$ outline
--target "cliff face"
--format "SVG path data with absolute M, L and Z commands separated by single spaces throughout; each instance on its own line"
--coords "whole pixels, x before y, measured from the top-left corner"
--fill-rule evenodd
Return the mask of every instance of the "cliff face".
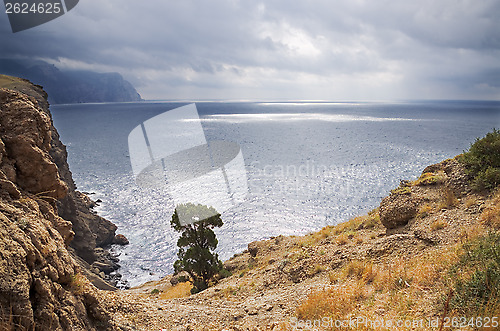
M 56 203 L 59 215 L 63 218 L 71 221 L 75 232 L 75 236 L 70 245 L 76 250 L 77 255 L 84 259 L 89 264 L 93 263 L 98 257 L 95 251 L 95 247 L 102 247 L 111 244 L 115 235 L 116 226 L 107 220 L 91 212 L 90 208 L 93 204 L 87 196 L 77 191 L 67 162 L 67 153 L 66 148 L 59 139 L 59 135 L 53 127 L 51 133 L 51 147 L 49 153 L 57 167 L 59 176 L 68 188 L 68 194 L 61 198 Z
M 38 87 L 28 86 L 28 95 L 7 89 L 0 89 L 0 329 L 75 330 L 88 330 L 113 328 L 108 315 L 99 304 L 96 291 L 82 274 L 83 270 L 76 261 L 78 255 L 90 264 L 100 257 L 96 252 L 96 246 L 110 244 L 113 238 L 116 226 L 92 213 L 88 206 L 89 198 L 76 191 L 66 159 L 66 152 L 52 123 L 45 92 Z M 27 82 L 17 81 L 17 85 L 27 86 Z

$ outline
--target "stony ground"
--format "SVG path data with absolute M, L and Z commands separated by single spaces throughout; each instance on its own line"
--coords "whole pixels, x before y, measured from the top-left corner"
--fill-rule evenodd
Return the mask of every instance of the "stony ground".
M 189 286 L 187 282 L 171 286 L 171 276 L 157 282 L 150 282 L 131 290 L 103 293 L 107 309 L 122 326 L 136 330 L 293 330 L 293 318 L 301 315 L 302 307 L 314 291 L 340 288 L 351 281 L 345 277 L 345 270 L 351 270 L 356 261 L 377 269 L 379 276 L 383 274 L 382 269 L 400 273 L 403 263 L 405 268 L 416 268 L 412 261 L 422 261 L 422 268 L 432 268 L 421 277 L 422 281 L 410 284 L 401 276 L 402 288 L 389 292 L 375 289 L 375 282 L 363 286 L 362 292 L 379 291 L 374 295 L 367 295 L 371 300 L 357 299 L 354 306 L 356 311 L 363 311 L 365 315 L 375 317 L 400 315 L 404 309 L 411 310 L 412 316 L 440 317 L 442 308 L 438 303 L 438 288 L 434 289 L 429 275 L 435 273 L 435 278 L 440 279 L 442 271 L 439 266 L 444 262 L 429 264 L 429 259 L 446 260 L 446 256 L 453 253 L 453 247 L 476 229 L 483 228 L 479 221 L 481 213 L 493 203 L 489 196 L 472 193 L 467 184 L 467 179 L 459 164 L 453 159 L 424 170 L 425 175 L 413 182 L 404 182 L 381 202 L 381 208 L 385 213 L 381 221 L 379 209 L 334 227 L 327 227 L 318 232 L 304 236 L 276 237 L 262 241 L 250 243 L 247 250 L 225 262 L 226 268 L 232 272 L 232 276 L 222 280 L 216 285 L 196 295 L 188 295 Z M 406 307 L 394 306 L 394 300 L 399 296 L 420 296 L 415 303 Z M 407 210 L 414 209 L 409 220 L 401 220 L 407 217 L 388 210 L 403 207 Z M 381 224 L 394 224 L 388 228 Z

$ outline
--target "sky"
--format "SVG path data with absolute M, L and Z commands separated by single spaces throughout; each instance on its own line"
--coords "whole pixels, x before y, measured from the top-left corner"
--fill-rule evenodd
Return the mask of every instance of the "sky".
M 169 0 L 81 0 L 75 8 L 61 17 L 38 27 L 12 34 L 6 13 L 0 12 L 0 58 L 43 59 L 62 69 L 77 70 L 82 69 L 104 72 L 118 72 L 131 82 L 145 99 L 286 101 L 291 100 L 357 101 L 384 100 L 455 99 L 500 100 L 500 1 L 496 0 L 315 0 L 270 0 L 266 1 L 246 0 L 177 1 Z

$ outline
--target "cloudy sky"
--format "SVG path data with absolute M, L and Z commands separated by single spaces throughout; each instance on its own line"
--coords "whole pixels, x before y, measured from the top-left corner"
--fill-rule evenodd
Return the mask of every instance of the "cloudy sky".
M 500 99 L 500 1 L 496 0 L 345 0 L 311 0 L 307 1 L 273 0 L 266 1 L 244 0 L 179 1 L 167 0 L 81 0 L 77 6 L 64 16 L 38 27 L 12 34 L 6 14 L 0 12 L 0 57 L 31 58 L 45 59 L 62 69 L 87 69 L 102 72 L 119 71 L 147 99 L 163 99 L 286 100 L 387 100 L 414 99 Z

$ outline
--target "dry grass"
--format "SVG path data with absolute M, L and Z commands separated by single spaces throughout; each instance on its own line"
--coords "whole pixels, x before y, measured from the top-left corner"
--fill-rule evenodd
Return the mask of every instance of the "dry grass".
M 446 188 L 442 190 L 442 194 L 438 209 L 449 209 L 457 206 L 459 202 L 453 191 L 447 188 Z
M 348 234 L 344 233 L 340 233 L 335 240 L 335 243 L 339 245 L 343 245 L 347 244 L 348 240 Z
M 432 173 L 430 172 L 424 173 L 415 181 L 411 182 L 412 187 L 413 186 L 418 186 L 435 185 L 444 183 L 446 176 L 444 172 L 442 171 L 438 171 L 438 173 Z
M 438 219 L 431 223 L 430 228 L 433 231 L 441 230 L 441 229 L 445 228 L 448 224 L 445 220 L 439 219 Z
M 332 271 L 329 275 L 332 286 L 325 288 L 313 290 L 309 296 L 296 310 L 296 317 L 301 320 L 344 319 L 354 316 L 359 317 L 365 316 L 369 318 L 377 315 L 374 311 L 383 309 L 385 318 L 394 318 L 406 320 L 419 319 L 441 313 L 442 306 L 439 300 L 447 291 L 448 285 L 446 277 L 449 267 L 458 260 L 458 245 L 430 251 L 409 259 L 397 257 L 386 263 L 375 263 L 369 260 L 352 260 L 340 270 Z
M 366 215 L 356 217 L 346 222 L 341 223 L 334 227 L 329 229 L 329 233 L 336 235 L 344 233 L 353 233 L 362 229 L 371 229 L 382 226 L 380 222 L 380 218 L 378 208 L 371 211 Z
M 329 226 L 331 225 L 323 227 L 320 231 L 310 233 L 302 237 L 298 237 L 297 242 L 298 245 L 302 247 L 309 247 L 315 245 L 321 241 L 330 237 L 338 234 L 339 233 L 336 229 L 340 226 L 339 225 L 335 226 Z
M 475 205 L 476 205 L 478 201 L 477 197 L 473 196 L 468 196 L 465 200 L 465 204 L 466 208 L 470 208 Z
M 343 245 L 347 244 L 349 240 L 355 237 L 354 242 L 358 244 L 363 243 L 363 238 L 356 235 L 359 230 L 376 228 L 381 226 L 378 208 L 368 212 L 367 215 L 355 217 L 346 222 L 341 223 L 335 226 L 326 226 L 316 232 L 310 233 L 302 237 L 298 237 L 296 242 L 299 247 L 311 247 L 326 239 L 330 238 L 339 245 Z
M 364 220 L 365 219 L 361 216 L 352 219 L 346 222 L 341 223 L 336 226 L 331 230 L 334 235 L 338 235 L 347 232 L 351 232 L 355 231 L 359 229 Z
M 191 292 L 190 292 L 193 286 L 190 282 L 184 282 L 176 284 L 174 287 L 169 288 L 160 294 L 159 297 L 162 299 L 168 300 L 169 299 L 186 297 L 190 296 Z
M 246 287 L 241 285 L 237 287 L 231 286 L 229 286 L 224 288 L 216 294 L 219 299 L 223 299 L 231 301 L 237 299 L 237 296 L 242 293 L 246 291 Z M 248 286 L 252 287 L 256 285 L 255 284 L 251 284 Z
M 430 204 L 425 204 L 420 207 L 418 212 L 417 213 L 417 217 L 419 218 L 423 218 L 434 212 L 434 209 L 432 205 Z
M 308 275 L 313 276 L 320 273 L 325 271 L 326 269 L 326 267 L 322 265 L 318 264 L 314 264 L 311 268 Z
M 482 213 L 480 217 L 481 223 L 486 226 L 496 229 L 500 229 L 500 189 L 494 195 L 491 203 Z
M 77 273 L 71 277 L 71 281 L 69 285 L 69 288 L 72 293 L 76 295 L 79 295 L 84 293 L 86 284 L 88 284 L 88 279 L 83 275 L 79 273 Z
M 297 308 L 296 311 L 297 318 L 304 320 L 318 320 L 324 317 L 329 317 L 333 319 L 339 319 L 344 317 L 351 312 L 356 306 L 357 302 L 364 298 L 364 286 L 362 282 L 356 281 L 348 281 L 341 285 L 320 289 L 313 290 L 304 303 Z
M 352 260 L 341 272 L 345 279 L 352 278 L 362 281 L 366 284 L 373 282 L 377 276 L 377 272 L 374 268 L 373 262 L 368 261 L 364 261 Z
M 362 225 L 364 229 L 371 229 L 375 228 L 383 226 L 382 225 L 380 221 L 380 217 L 379 213 L 378 208 L 377 208 L 367 213 L 367 215 L 363 217 L 364 219 Z

